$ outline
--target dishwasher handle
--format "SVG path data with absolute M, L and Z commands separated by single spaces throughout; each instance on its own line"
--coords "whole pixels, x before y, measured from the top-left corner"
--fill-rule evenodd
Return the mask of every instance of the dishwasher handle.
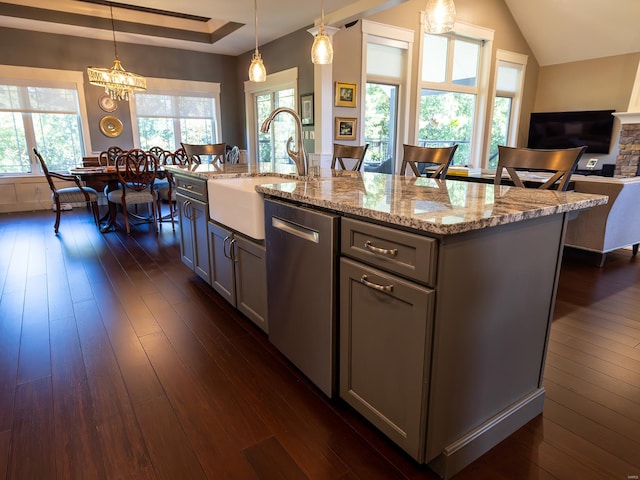
M 319 232 L 310 228 L 302 226 L 297 224 L 275 216 L 272 216 L 272 226 L 287 233 L 297 236 L 305 240 L 315 243 L 319 243 L 320 239 Z

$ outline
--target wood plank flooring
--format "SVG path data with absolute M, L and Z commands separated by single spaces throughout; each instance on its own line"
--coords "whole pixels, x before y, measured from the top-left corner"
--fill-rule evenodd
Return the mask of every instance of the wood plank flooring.
M 83 209 L 63 213 L 59 236 L 54 235 L 51 211 L 0 215 L 0 477 L 23 480 L 72 479 L 341 479 L 436 479 L 436 474 L 408 458 L 344 403 L 324 397 L 271 346 L 263 334 L 179 262 L 178 234 L 165 222 L 157 236 L 149 225 L 134 227 L 130 238 L 121 231 L 101 235 Z M 546 392 L 545 412 L 455 476 L 460 479 L 628 479 L 640 476 L 640 262 L 626 249 L 609 254 L 604 268 L 596 268 L 596 257 L 567 250 L 563 264 L 544 380 Z

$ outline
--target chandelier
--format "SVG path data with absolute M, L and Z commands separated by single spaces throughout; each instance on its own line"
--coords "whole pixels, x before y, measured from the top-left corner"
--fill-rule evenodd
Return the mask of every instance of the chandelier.
M 131 72 L 127 72 L 122 66 L 120 60 L 118 59 L 112 3 L 109 1 L 115 58 L 113 66 L 110 69 L 97 67 L 88 67 L 87 72 L 90 84 L 98 86 L 104 87 L 106 94 L 113 100 L 129 101 L 134 91 L 146 91 L 146 79 L 142 76 Z
M 253 54 L 251 63 L 249 69 L 249 80 L 255 82 L 266 82 L 266 69 L 263 63 L 263 61 L 258 49 L 258 31 L 257 8 L 257 0 L 254 0 L 254 12 L 255 34 L 255 50 Z
M 331 41 L 325 30 L 324 21 L 324 13 L 323 2 L 321 1 L 321 23 L 318 32 L 315 36 L 311 51 L 311 55 L 312 63 L 317 64 L 331 64 L 333 59 L 333 49 Z
M 455 22 L 456 11 L 453 0 L 428 0 L 425 12 L 426 28 L 426 32 L 436 34 L 445 33 L 453 30 Z

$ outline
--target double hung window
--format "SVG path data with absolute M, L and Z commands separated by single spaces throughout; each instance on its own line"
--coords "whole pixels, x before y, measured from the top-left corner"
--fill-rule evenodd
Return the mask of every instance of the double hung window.
M 424 39 L 423 50 L 418 142 L 420 146 L 443 147 L 459 144 L 453 161 L 453 165 L 469 165 L 471 158 L 471 144 L 473 136 L 476 114 L 479 80 L 479 68 L 482 42 L 477 40 L 449 35 L 439 35 L 425 34 Z
M 158 146 L 166 150 L 173 151 L 180 147 L 181 142 L 193 144 L 204 144 L 217 143 L 221 141 L 218 135 L 216 98 L 212 96 L 204 96 L 200 94 L 190 94 L 178 92 L 169 93 L 139 93 L 134 96 L 135 112 L 140 148 L 147 149 Z
M 494 170 L 497 166 L 498 156 L 498 145 L 516 146 L 517 122 L 519 117 L 525 69 L 528 58 L 524 55 L 498 50 L 496 57 L 496 84 L 493 107 L 487 167 Z
M 296 125 L 292 116 L 279 114 L 272 120 L 268 132 L 260 132 L 261 126 L 273 110 L 280 107 L 286 107 L 297 112 L 297 84 L 298 72 L 296 67 L 286 70 L 269 74 L 265 82 L 258 83 L 249 81 L 245 81 L 245 103 L 247 110 L 246 114 L 248 138 L 248 145 L 250 153 L 250 162 L 281 164 L 294 164 L 286 152 L 287 139 L 291 138 L 296 139 Z
M 66 170 L 81 163 L 84 152 L 81 117 L 76 85 L 57 82 L 14 80 L 10 79 L 0 83 L 0 174 L 41 174 L 40 168 L 36 163 L 31 151 L 36 147 L 46 160 L 50 170 Z
M 456 32 L 439 35 L 424 33 L 423 38 L 419 86 L 420 90 L 417 129 L 417 143 L 422 146 L 443 147 L 459 144 L 453 161 L 454 165 L 478 166 L 481 162 L 482 146 L 488 90 L 489 64 L 493 31 L 474 26 L 456 23 Z

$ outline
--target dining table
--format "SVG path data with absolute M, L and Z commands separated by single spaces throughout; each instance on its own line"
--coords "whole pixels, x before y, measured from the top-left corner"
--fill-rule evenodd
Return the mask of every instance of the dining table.
M 87 166 L 85 167 L 76 167 L 69 169 L 69 174 L 76 176 L 82 183 L 97 183 L 102 182 L 106 183 L 105 195 L 112 191 L 116 190 L 121 187 L 117 171 L 115 166 Z M 99 228 L 102 233 L 111 232 L 116 230 L 116 220 L 115 216 L 111 214 L 111 209 L 107 207 L 107 211 L 99 220 L 100 223 Z M 158 179 L 165 178 L 165 172 L 163 167 L 158 167 L 156 175 Z

